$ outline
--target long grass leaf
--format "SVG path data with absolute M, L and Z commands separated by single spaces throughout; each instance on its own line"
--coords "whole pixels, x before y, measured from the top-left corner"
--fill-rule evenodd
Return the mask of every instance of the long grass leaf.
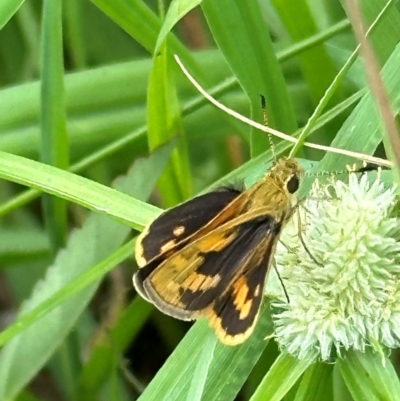
M 346 354 L 346 358 L 338 360 L 339 369 L 347 386 L 355 401 L 374 400 L 396 401 L 400 400 L 400 383 L 391 361 L 385 357 L 384 361 L 380 355 L 369 350 L 364 353 L 349 350 Z
M 62 0 L 44 0 L 43 5 L 42 63 L 41 88 L 41 160 L 46 163 L 62 169 L 68 169 L 69 159 L 69 149 L 66 125 L 66 115 L 65 108 L 63 56 L 62 49 Z M 53 249 L 57 250 L 65 244 L 67 232 L 67 206 L 65 200 L 45 195 L 43 199 L 43 206 L 45 223 L 48 227 L 48 233 Z
M 0 334 L 1 341 L 10 340 L 0 354 L 0 399 L 10 399 L 14 397 L 51 356 L 73 325 L 93 295 L 100 281 L 93 281 L 93 271 L 91 267 L 106 259 L 110 259 L 105 265 L 100 263 L 94 274 L 103 273 L 105 269 L 110 269 L 124 257 L 126 258 L 126 247 L 118 251 L 130 230 L 129 227 L 94 213 L 86 222 L 83 228 L 74 232 L 66 248 L 59 253 L 53 265 L 49 267 L 46 277 L 36 288 L 29 301 L 25 302 L 20 318 L 6 331 Z M 116 184 L 119 189 L 143 199 L 149 195 L 170 154 L 172 143 L 151 156 L 149 160 L 139 162 L 124 179 L 120 178 Z M 151 177 L 145 177 L 142 172 L 147 169 L 152 171 Z M 9 335 L 14 335 L 24 327 L 24 332 L 13 338 Z M 84 282 L 82 278 L 83 272 L 87 273 Z M 75 279 L 81 285 L 72 285 Z M 76 295 L 77 287 L 83 291 Z M 128 248 L 133 251 L 131 242 Z M 84 283 L 86 287 L 80 288 Z
M 293 108 L 287 90 L 282 71 L 278 63 L 270 37 L 268 27 L 262 17 L 258 2 L 254 0 L 233 3 L 228 0 L 217 1 L 206 1 L 202 3 L 202 7 L 215 39 L 219 47 L 228 61 L 230 66 L 250 100 L 252 120 L 263 122 L 263 116 L 260 98 L 260 94 L 266 97 L 268 124 L 272 127 L 291 134 L 297 127 Z M 263 152 L 270 145 L 267 136 L 256 130 L 252 130 L 252 154 L 255 156 Z

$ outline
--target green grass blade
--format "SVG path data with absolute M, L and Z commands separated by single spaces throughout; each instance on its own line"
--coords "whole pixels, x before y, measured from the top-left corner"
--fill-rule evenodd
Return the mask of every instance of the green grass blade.
M 166 43 L 164 43 L 160 51 L 154 60 L 154 65 L 150 76 L 148 92 L 147 123 L 147 128 L 149 147 L 151 151 L 176 135 L 179 139 L 177 147 L 174 151 L 170 162 L 160 178 L 159 183 L 160 194 L 162 198 L 164 207 L 170 207 L 179 203 L 188 198 L 192 195 L 188 154 L 186 146 L 186 141 L 184 137 L 179 104 L 177 96 L 175 83 L 172 77 L 171 65 L 172 59 L 169 57 Z
M 382 139 L 380 131 L 381 127 L 380 118 L 377 112 L 370 94 L 367 94 L 357 106 L 340 130 L 332 143 L 332 146 L 349 150 L 353 150 L 365 153 L 372 154 Z M 399 95 L 398 88 L 400 84 L 400 74 L 398 74 L 400 51 L 400 45 L 397 45 L 390 57 L 383 68 L 382 73 L 382 77 L 385 83 L 389 95 L 394 103 L 399 99 Z M 328 153 L 321 162 L 319 168 L 323 171 L 335 171 L 343 169 L 347 163 L 353 163 L 354 161 L 347 157 L 340 155 L 335 155 Z
M 232 2 L 227 0 L 219 1 L 206 1 L 202 3 L 202 7 L 216 42 L 226 58 L 230 67 L 248 96 L 250 101 L 252 119 L 259 122 L 263 121 L 260 98 L 260 94 L 265 96 L 267 105 L 268 125 L 287 133 L 292 133 L 297 127 L 293 107 L 289 98 L 284 78 L 276 57 L 272 43 L 268 33 L 268 29 L 262 17 L 258 2 L 254 0 L 243 2 Z M 252 155 L 258 155 L 270 146 L 267 136 L 260 131 L 252 130 Z
M 73 63 L 76 69 L 83 69 L 87 63 L 87 53 L 84 41 L 84 33 L 83 28 L 84 24 L 83 20 L 84 16 L 82 4 L 79 0 L 71 0 L 64 3 L 65 27 L 65 36 L 66 38 L 65 43 L 69 45 L 68 49 Z
M 0 177 L 4 179 L 13 181 L 71 201 L 87 208 L 113 217 L 120 221 L 128 224 L 135 228 L 140 229 L 159 214 L 159 209 L 133 198 L 113 189 L 97 183 L 93 181 L 53 167 L 21 157 L 1 152 L 0 153 Z
M 25 1 L 24 3 L 17 12 L 16 16 L 22 35 L 24 42 L 24 46 L 26 49 L 26 59 L 24 65 L 23 75 L 28 77 L 37 76 L 39 71 L 40 57 L 39 55 L 40 51 L 40 39 L 39 24 L 36 17 L 33 4 Z
M 225 346 L 218 342 L 212 330 L 207 326 L 207 322 L 203 321 L 197 322 L 187 334 L 138 400 L 143 401 L 157 400 L 162 401 L 186 401 L 193 385 L 193 380 L 199 380 L 198 385 L 203 388 L 202 401 L 233 401 L 267 344 L 264 337 L 270 334 L 272 329 L 271 320 L 267 305 L 262 310 L 261 316 L 254 333 L 243 345 L 235 347 Z M 203 378 L 195 378 L 195 372 L 202 354 L 208 352 L 212 342 L 216 343 L 212 359 L 209 365 L 203 366 L 206 376 L 204 385 Z M 208 351 L 202 349 L 207 346 Z
M 393 50 L 400 40 L 400 13 L 396 5 L 396 2 L 392 2 L 390 9 L 386 14 L 379 25 L 370 38 L 374 48 L 374 53 L 382 65 L 384 64 L 391 54 Z M 364 15 L 366 26 L 370 25 L 381 11 L 387 4 L 389 0 L 377 0 L 372 2 L 367 0 L 362 0 L 360 2 Z
M 104 260 L 85 272 L 74 278 L 57 272 L 60 268 L 71 267 L 64 259 L 56 259 L 56 264 L 50 267 L 50 271 L 53 276 L 42 282 L 44 286 L 53 286 L 40 294 L 36 291 L 32 296 L 22 315 L 10 326 L 0 333 L 0 345 L 6 344 L 0 353 L 0 399 L 9 399 L 16 395 L 47 361 L 70 330 L 82 311 L 87 305 L 96 290 L 100 280 L 107 272 L 130 256 L 135 242 L 132 241 L 120 248 Z M 89 242 L 86 234 L 89 230 L 91 235 L 97 228 L 111 228 L 104 225 L 88 221 L 88 225 L 83 228 L 82 235 L 77 234 L 67 245 L 65 256 L 70 258 L 80 252 L 81 263 L 76 266 L 83 271 L 88 258 L 84 258 L 84 250 L 79 250 L 83 241 Z M 121 242 L 122 238 L 117 234 L 115 229 L 108 230 L 117 242 Z M 108 252 L 115 244 L 109 242 L 108 237 L 107 247 L 102 243 L 103 251 Z M 61 274 L 63 281 L 61 289 L 55 282 Z M 25 358 L 29 358 L 30 364 L 25 363 Z M 104 220 L 103 216 L 99 217 Z
M 158 37 L 155 48 L 154 53 L 157 53 L 163 41 L 164 41 L 168 34 L 179 20 L 184 16 L 191 10 L 201 3 L 201 0 L 172 0 L 165 17 L 164 22 Z
M 43 231 L 36 228 L 25 229 L 17 228 L 2 228 L 0 231 L 0 263 L 7 266 L 27 260 L 39 259 L 45 255 L 49 255 L 50 247 L 48 236 L 44 234 Z
M 351 26 L 350 22 L 346 19 L 339 22 L 320 32 L 318 32 L 294 44 L 290 45 L 287 49 L 279 51 L 277 55 L 279 61 L 284 61 L 289 59 L 295 55 L 300 54 L 324 42 L 349 29 Z
M 348 11 L 350 15 L 357 40 L 360 44 L 360 52 L 364 60 L 365 68 L 368 84 L 375 100 L 378 111 L 382 118 L 383 128 L 383 141 L 385 148 L 386 156 L 394 165 L 393 170 L 396 174 L 395 182 L 400 183 L 400 177 L 399 173 L 400 167 L 400 141 L 399 134 L 395 118 L 395 113 L 392 109 L 391 102 L 387 94 L 382 80 L 380 76 L 380 65 L 369 40 L 365 36 L 365 28 L 363 23 L 363 19 L 360 6 L 348 2 Z M 390 1 L 388 4 L 392 4 Z
M 299 360 L 286 353 L 282 353 L 277 359 L 260 384 L 251 398 L 250 401 L 261 401 L 266 400 L 273 401 L 277 401 L 281 400 L 297 381 L 299 378 L 310 365 L 314 361 L 308 360 Z
M 106 337 L 96 344 L 96 346 L 92 351 L 90 358 L 85 364 L 80 376 L 76 396 L 77 400 L 88 400 L 101 390 L 104 385 L 110 378 L 110 373 L 115 359 L 119 357 L 127 348 L 131 343 L 155 307 L 138 296 L 134 300 L 120 315 Z M 133 247 L 130 247 L 132 253 Z
M 333 387 L 332 378 L 334 365 L 325 363 L 315 363 L 308 368 L 305 372 L 295 398 L 294 401 L 333 401 Z
M 23 391 L 22 393 L 18 395 L 15 399 L 15 401 L 44 401 L 43 398 L 40 398 L 33 395 L 26 391 Z
M 340 371 L 339 366 L 338 364 L 335 364 L 333 372 L 333 390 L 334 400 L 332 401 L 354 401 L 354 400 L 349 391 L 346 385 L 342 375 Z
M 334 401 L 350 401 L 349 392 L 337 364 L 333 381 L 329 375 L 332 365 L 315 364 L 305 368 L 279 360 L 268 373 L 279 352 L 275 343 L 266 348 L 265 336 L 271 339 L 272 325 L 267 305 L 252 337 L 241 346 L 230 348 L 219 343 L 206 321 L 197 322 L 181 342 L 186 325 L 154 310 L 154 306 L 139 297 L 123 310 L 122 300 L 131 301 L 131 277 L 118 268 L 98 291 L 102 301 L 88 303 L 99 280 L 118 263 L 133 255 L 134 240 L 122 246 L 112 227 L 122 222 L 139 230 L 162 210 L 110 188 L 110 182 L 135 160 L 146 154 L 149 142 L 152 149 L 172 136 L 164 127 L 170 124 L 186 134 L 184 152 L 179 153 L 166 186 L 155 192 L 152 201 L 159 202 L 165 192 L 171 204 L 191 195 L 183 193 L 192 181 L 195 194 L 213 186 L 244 181 L 246 187 L 264 175 L 273 157 L 266 134 L 250 136 L 251 128 L 202 101 L 186 78 L 165 60 L 152 83 L 150 108 L 146 108 L 154 48 L 166 42 L 169 52 L 178 54 L 197 80 L 207 88 L 220 87 L 221 102 L 244 115 L 262 121 L 259 93 L 267 96 L 269 123 L 273 125 L 276 112 L 282 124 L 280 129 L 298 137 L 295 127 L 304 125 L 312 111 L 308 100 L 323 89 L 326 62 L 340 69 L 355 44 L 341 2 L 287 1 L 289 17 L 280 17 L 271 1 L 203 0 L 203 8 L 190 11 L 200 0 L 172 0 L 164 20 L 163 2 L 142 0 L 64 1 L 63 49 L 65 53 L 65 95 L 71 165 L 61 168 L 37 162 L 42 144 L 39 120 L 41 112 L 40 81 L 25 83 L 39 76 L 38 33 L 44 32 L 39 3 L 30 1 L 3 27 L 0 37 L 0 215 L 13 211 L 2 219 L 0 234 L 0 261 L 6 281 L 6 317 L 14 304 L 28 305 L 9 328 L 0 333 L 0 391 L 11 399 L 31 401 L 39 394 L 36 386 L 45 374 L 61 398 L 76 401 L 127 401 L 140 395 L 145 383 L 152 380 L 141 396 L 141 400 L 220 400 L 249 399 L 264 379 L 254 396 L 268 400 L 284 396 L 285 401 L 317 400 Z M 330 143 L 336 135 L 337 146 L 372 153 L 380 141 L 381 121 L 365 85 L 362 61 L 358 59 L 339 86 L 347 98 L 319 117 L 323 105 L 317 110 L 305 134 L 314 133 L 309 142 Z M 373 40 L 395 111 L 399 108 L 399 11 L 397 5 L 391 5 Z M 66 249 L 55 258 L 48 245 L 48 231 L 38 226 L 37 202 L 20 208 L 43 191 L 76 204 L 69 207 L 68 224 L 73 233 Z M 381 381 L 394 383 L 385 392 L 398 392 L 395 376 L 351 363 L 349 378 L 377 388 Z M 368 26 L 387 1 L 362 0 Z M 21 4 L 21 0 L 0 0 L 0 23 L 7 20 Z M 342 170 L 348 159 L 331 154 L 320 164 L 322 170 Z M 156 175 L 142 166 L 138 179 L 146 183 Z M 289 106 L 295 108 L 296 118 L 284 111 L 285 100 L 279 96 L 283 88 Z M 275 145 L 278 155 L 286 154 L 291 145 L 281 141 Z M 182 110 L 169 102 L 171 90 L 178 93 Z M 319 163 L 299 159 L 307 171 L 319 167 Z M 274 82 L 274 71 L 286 77 L 281 87 Z M 323 153 L 308 149 L 306 154 L 317 160 Z M 293 22 L 292 41 L 284 27 Z M 343 126 L 338 130 L 361 97 L 364 97 Z M 353 392 L 361 398 L 365 395 L 353 384 Z M 385 171 L 384 180 L 391 185 L 390 171 Z M 364 373 L 378 378 L 368 384 Z M 34 188 L 26 192 L 13 182 Z M 146 113 L 154 125 L 147 130 Z M 305 58 L 307 81 L 301 69 Z M 255 157 L 248 161 L 250 144 Z M 160 362 L 170 353 L 167 361 L 160 370 Z M 30 295 L 38 279 L 42 282 Z M 22 385 L 31 377 L 33 385 Z M 191 173 L 183 156 L 190 160 Z M 81 67 L 95 69 L 76 72 Z M 99 213 L 88 213 L 86 206 Z M 383 147 L 376 151 L 382 157 Z M 157 90 L 163 93 L 157 100 Z
M 371 401 L 375 400 L 384 401 L 400 401 L 400 381 L 392 364 L 388 358 L 382 358 L 382 356 L 369 350 L 364 353 L 353 351 L 346 352 L 344 359 L 338 359 L 337 363 L 340 371 L 347 386 L 355 401 Z
M 334 78 L 337 72 L 336 68 L 329 55 L 324 44 L 321 44 L 300 54 L 299 57 L 300 66 L 309 89 L 309 93 L 315 106 L 319 101 Z M 281 19 L 292 39 L 294 43 L 307 38 L 317 33 L 317 25 L 312 14 L 309 4 L 306 0 L 294 1 L 284 3 L 277 0 L 272 1 Z M 343 99 L 337 93 L 333 100 L 333 104 L 336 104 Z
M 187 397 L 187 399 L 195 401 L 202 401 L 206 382 L 207 378 L 213 358 L 215 349 L 217 342 L 214 337 L 209 336 L 206 340 L 203 350 L 204 350 L 199 356 L 190 385 Z
M 353 64 L 356 60 L 358 56 L 358 52 L 356 48 L 351 54 L 332 81 L 332 82 L 326 90 L 324 94 L 321 98 L 318 104 L 313 113 L 308 120 L 306 125 L 303 130 L 298 142 L 296 144 L 291 150 L 290 155 L 291 156 L 295 155 L 298 150 L 302 146 L 305 139 L 315 124 L 318 118 L 331 100 L 334 99 L 334 95 L 339 88 L 343 79 L 350 69 Z M 372 23 L 370 29 L 371 29 L 370 34 L 372 34 L 376 28 L 385 16 L 390 9 L 390 5 L 387 5 Z
M 43 5 L 42 63 L 41 108 L 41 158 L 43 162 L 62 169 L 68 169 L 69 158 L 68 139 L 66 127 L 66 121 L 63 70 L 62 39 L 61 23 L 62 19 L 62 0 L 44 0 Z M 49 237 L 54 251 L 60 248 L 65 244 L 67 232 L 67 206 L 64 200 L 48 196 L 44 196 L 43 201 L 44 218 L 49 231 Z
M 130 145 L 134 141 L 145 135 L 147 131 L 147 126 L 143 125 L 134 131 L 120 138 L 109 143 L 102 148 L 89 155 L 71 166 L 70 171 L 76 173 L 80 172 L 90 167 L 104 159 L 119 151 L 125 147 Z M 0 216 L 4 215 L 32 200 L 39 196 L 40 192 L 33 190 L 28 190 L 4 203 L 0 207 Z M 185 103 L 182 110 L 182 114 L 186 116 L 197 111 L 206 104 L 206 100 L 201 96 L 197 96 Z M 235 84 L 234 80 L 230 80 L 225 83 L 219 84 L 209 91 L 210 93 L 216 96 L 223 94 L 231 89 Z
M 105 67 L 68 76 L 66 80 L 71 106 L 73 99 L 79 99 L 86 92 L 90 95 L 73 107 L 78 108 L 86 108 L 90 105 L 85 103 L 99 98 L 102 103 L 107 101 L 101 92 L 95 91 L 100 87 L 105 88 L 107 93 L 112 87 L 119 97 L 129 96 L 131 92 L 125 93 L 124 88 L 130 87 L 126 84 L 131 79 L 141 81 L 141 76 L 132 75 L 132 63 L 124 63 L 113 68 Z M 14 115 L 12 110 L 22 109 L 22 115 L 34 118 L 38 105 L 35 99 L 27 95 L 37 92 L 36 84 L 25 84 L 18 88 L 3 90 L 0 99 L 0 105 L 5 111 L 7 117 L 14 121 L 20 115 Z M 111 143 L 71 166 L 71 172 L 79 172 L 91 166 L 121 149 L 146 133 L 146 127 L 144 126 Z M 39 196 L 39 191 L 31 190 L 9 200 L 0 206 L 0 215 L 6 214 Z M 183 115 L 187 115 L 196 111 L 205 104 L 205 98 L 198 96 L 185 104 L 182 111 Z M 210 93 L 218 97 L 218 93 L 223 93 L 235 85 L 234 80 L 216 86 Z M 331 114 L 336 115 L 333 109 L 313 128 L 317 129 L 332 118 Z M 300 48 L 295 51 L 288 50 L 282 54 L 282 57 L 294 56 Z M 146 66 L 147 62 L 136 68 L 134 72 L 140 74 L 140 70 Z M 17 107 L 16 100 L 26 96 Z M 0 143 L 3 149 L 9 141 L 1 142 L 0 136 Z M 33 143 L 29 139 L 21 141 L 21 143 Z M 83 86 L 84 90 L 80 89 L 84 83 L 90 86 Z M 287 149 L 291 146 L 286 144 L 283 148 Z M 103 78 L 112 77 L 111 81 Z M 353 101 L 358 99 L 360 94 L 356 96 Z M 338 113 L 342 110 L 339 104 Z M 225 178 L 229 179 L 230 175 Z
M 2 29 L 17 11 L 24 1 L 25 0 L 2 0 L 0 4 L 0 29 Z
M 0 399 L 9 399 L 15 396 L 49 358 L 76 321 L 82 311 L 86 307 L 98 285 L 102 275 L 133 252 L 132 241 L 120 249 L 119 248 L 130 231 L 129 227 L 94 213 L 86 222 L 83 228 L 74 232 L 66 248 L 58 254 L 54 264 L 50 267 L 44 281 L 37 287 L 29 301 L 25 302 L 21 317 L 7 329 L 0 334 L 0 343 L 10 340 L 0 354 Z M 155 153 L 147 160 L 138 162 L 125 178 L 120 178 L 116 184 L 119 189 L 143 199 L 150 194 L 170 154 L 172 143 Z M 26 356 L 31 363 L 26 363 Z M 152 172 L 150 177 L 145 173 Z M 25 331 L 15 336 L 21 330 Z
M 162 21 L 147 5 L 144 1 L 138 0 L 115 0 L 111 3 L 107 0 L 90 0 L 97 6 L 109 17 L 144 47 L 150 54 L 154 54 L 158 36 L 162 26 Z M 189 66 L 195 71 L 200 72 L 192 59 L 191 53 L 180 42 L 172 33 L 169 33 L 167 39 L 169 48 L 174 54 L 178 54 L 185 62 Z
M 116 0 L 111 3 L 106 0 L 92 0 L 93 3 L 103 11 L 106 15 L 127 32 L 145 48 L 151 55 L 154 51 L 157 36 L 162 24 L 161 20 L 143 1 L 139 0 L 127 1 L 129 0 Z

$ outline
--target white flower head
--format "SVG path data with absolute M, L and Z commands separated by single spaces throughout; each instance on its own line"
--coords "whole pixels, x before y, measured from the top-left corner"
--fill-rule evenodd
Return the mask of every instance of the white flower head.
M 384 347 L 394 348 L 400 345 L 400 219 L 390 216 L 395 200 L 395 187 L 386 190 L 379 177 L 370 185 L 367 174 L 360 176 L 350 174 L 348 184 L 332 179 L 329 185 L 323 186 L 316 181 L 308 199 L 298 207 L 299 219 L 295 215 L 291 222 L 284 228 L 276 254 L 275 262 L 289 297 L 289 303 L 277 280 L 270 280 L 266 290 L 271 300 L 276 337 L 281 348 L 302 359 L 315 357 L 318 353 L 321 360 L 329 360 L 333 350 L 352 349 L 363 351 L 369 346 L 381 353 Z M 301 221 L 301 237 L 307 248 L 301 243 L 297 221 Z

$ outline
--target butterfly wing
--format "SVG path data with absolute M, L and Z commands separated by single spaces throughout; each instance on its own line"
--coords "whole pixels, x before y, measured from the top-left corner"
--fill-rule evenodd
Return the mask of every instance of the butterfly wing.
M 267 236 L 258 242 L 258 245 L 249 252 L 238 273 L 226 291 L 214 301 L 208 309 L 207 315 L 210 319 L 209 325 L 214 329 L 221 342 L 230 345 L 237 345 L 243 342 L 250 336 L 253 331 L 259 315 L 264 294 L 264 287 L 275 250 L 280 231 L 280 225 L 272 224 L 267 227 L 259 228 Z M 256 236 L 262 234 L 259 231 Z
M 136 244 L 136 259 L 139 267 L 142 267 L 150 261 L 180 243 L 181 245 L 195 233 L 213 219 L 235 199 L 242 193 L 238 190 L 233 188 L 222 188 L 217 190 L 194 198 L 174 208 L 168 210 L 156 219 L 139 237 Z
M 281 228 L 281 223 L 269 215 L 251 216 L 242 215 L 192 242 L 171 256 L 155 269 L 150 264 L 136 273 L 148 298 L 162 311 L 177 318 L 189 320 L 205 316 L 210 316 L 210 325 L 214 327 L 221 341 L 231 345 L 241 343 L 251 334 L 258 315 L 263 295 L 264 282 Z

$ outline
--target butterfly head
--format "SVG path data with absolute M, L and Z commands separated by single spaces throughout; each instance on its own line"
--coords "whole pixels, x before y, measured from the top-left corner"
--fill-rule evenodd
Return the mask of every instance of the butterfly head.
M 299 186 L 301 177 L 303 170 L 295 159 L 291 158 L 280 158 L 277 162 L 271 169 L 267 174 L 268 179 L 272 179 L 276 186 L 282 189 L 289 194 L 294 194 L 297 190 Z

